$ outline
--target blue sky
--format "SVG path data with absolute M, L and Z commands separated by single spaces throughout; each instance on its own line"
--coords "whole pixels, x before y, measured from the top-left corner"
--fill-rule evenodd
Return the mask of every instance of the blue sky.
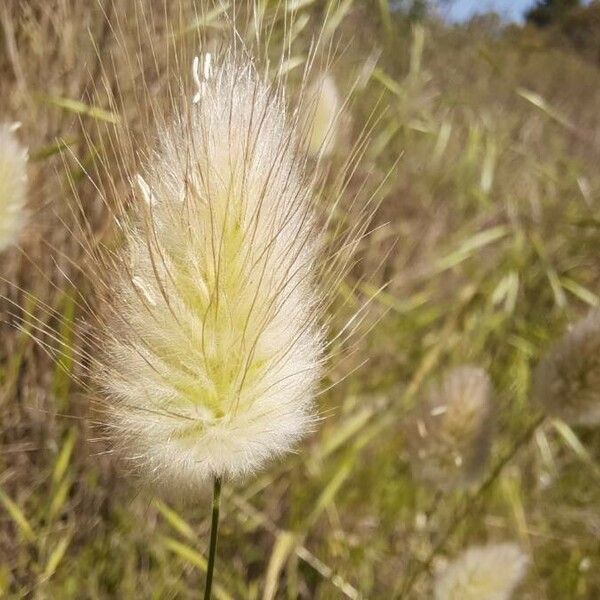
M 529 8 L 535 4 L 535 0 L 456 0 L 448 7 L 441 9 L 442 14 L 451 21 L 464 21 L 478 13 L 493 12 L 497 13 L 507 20 L 516 21 L 521 21 L 524 12 Z
M 524 12 L 536 4 L 536 0 L 454 0 L 443 4 L 448 4 L 439 10 L 445 18 L 454 22 L 461 22 L 467 20 L 475 14 L 490 12 L 496 12 L 506 20 L 520 22 L 522 21 Z M 584 0 L 584 4 L 589 3 L 589 0 Z

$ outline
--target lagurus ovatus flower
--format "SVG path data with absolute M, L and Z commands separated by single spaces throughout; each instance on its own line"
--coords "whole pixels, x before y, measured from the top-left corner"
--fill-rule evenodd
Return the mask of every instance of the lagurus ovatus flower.
M 541 361 L 534 372 L 533 383 L 534 402 L 549 415 L 561 418 L 569 424 L 593 426 L 600 424 L 600 312 L 596 309 L 575 323 L 562 337 Z
M 341 114 L 342 102 L 335 81 L 331 75 L 325 73 L 316 78 L 308 90 L 306 111 L 308 124 L 308 151 L 314 156 L 327 156 L 331 154 L 335 147 L 342 119 Z
M 468 549 L 452 562 L 448 566 L 436 579 L 435 586 L 435 600 L 508 600 L 526 573 L 528 558 L 514 543 L 502 543 L 483 546 L 475 546 Z
M 25 219 L 26 188 L 27 182 L 26 170 L 27 160 L 27 152 L 17 139 L 15 133 L 16 126 L 7 124 L 0 124 L 0 251 L 15 243 L 22 229 Z
M 408 427 L 408 446 L 413 472 L 418 478 L 440 489 L 446 490 L 463 487 L 475 481 L 480 475 L 488 457 L 493 426 L 493 389 L 488 375 L 483 369 L 473 366 L 462 366 L 450 370 L 442 379 L 440 383 L 429 388 Z
M 159 131 L 158 146 L 135 181 L 139 190 L 131 218 L 125 223 L 125 246 L 114 255 L 107 274 L 113 278 L 105 323 L 100 333 L 103 350 L 94 376 L 108 404 L 110 435 L 137 467 L 158 484 L 172 484 L 178 489 L 196 487 L 215 478 L 232 478 L 254 472 L 269 459 L 289 451 L 315 421 L 313 402 L 323 354 L 323 257 L 311 181 L 305 170 L 293 114 L 287 109 L 281 85 L 265 83 L 250 61 L 231 52 L 217 65 L 209 55 L 195 65 L 197 92 L 189 108 Z

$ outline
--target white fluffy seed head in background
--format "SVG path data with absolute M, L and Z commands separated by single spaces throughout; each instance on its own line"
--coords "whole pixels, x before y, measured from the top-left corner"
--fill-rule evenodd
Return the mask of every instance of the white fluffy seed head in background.
M 0 252 L 16 242 L 22 229 L 25 219 L 26 190 L 27 182 L 26 170 L 27 162 L 27 152 L 17 139 L 15 133 L 16 125 L 0 124 Z
M 514 544 L 508 543 L 472 547 L 468 549 L 448 566 L 435 580 L 435 600 L 509 600 L 526 573 L 529 558 Z
M 138 469 L 145 472 L 156 484 L 179 490 L 196 488 L 216 477 L 234 478 L 255 472 L 268 460 L 291 450 L 296 442 L 310 430 L 315 418 L 313 399 L 319 378 L 323 344 L 321 326 L 322 298 L 315 279 L 319 261 L 319 238 L 312 209 L 312 194 L 280 88 L 265 84 L 248 60 L 229 54 L 218 65 L 214 59 L 195 76 L 198 89 L 189 110 L 159 132 L 159 146 L 135 183 L 138 195 L 133 222 L 126 229 L 126 249 L 117 254 L 100 363 L 96 369 L 96 381 L 108 400 L 111 436 Z
M 413 472 L 417 477 L 440 489 L 455 489 L 471 484 L 479 478 L 486 463 L 489 452 L 493 426 L 493 388 L 489 377 L 485 370 L 475 366 L 466 365 L 452 369 L 446 373 L 439 384 L 431 387 L 419 406 L 415 418 L 408 423 L 408 446 Z
M 330 155 L 334 149 L 338 136 L 338 130 L 341 118 L 340 113 L 342 103 L 334 78 L 329 74 L 321 74 L 309 88 L 307 94 L 306 117 L 308 121 L 308 149 L 311 155 L 324 157 Z
M 535 371 L 533 380 L 534 400 L 538 406 L 551 416 L 560 418 L 569 424 L 594 427 L 600 424 L 600 310 L 594 309 L 585 317 L 574 323 L 571 327 L 541 361 Z

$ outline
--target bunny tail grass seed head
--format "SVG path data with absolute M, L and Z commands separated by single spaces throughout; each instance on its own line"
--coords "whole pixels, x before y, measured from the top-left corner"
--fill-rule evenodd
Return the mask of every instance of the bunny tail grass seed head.
M 306 117 L 308 122 L 308 137 L 307 141 L 309 153 L 314 156 L 322 155 L 324 157 L 329 155 L 333 152 L 337 140 L 341 117 L 340 112 L 342 105 L 341 99 L 334 79 L 329 73 L 318 76 L 308 90 L 307 97 Z
M 417 410 L 415 418 L 409 422 L 408 447 L 413 473 L 422 480 L 440 489 L 455 489 L 470 484 L 480 476 L 489 454 L 493 425 L 492 386 L 488 375 L 483 369 L 472 366 L 461 366 L 453 369 L 447 373 L 439 384 L 431 387 Z
M 104 349 L 95 380 L 108 401 L 110 433 L 116 445 L 158 485 L 193 489 L 215 478 L 233 478 L 253 473 L 270 459 L 288 452 L 311 428 L 315 419 L 313 399 L 319 378 L 323 347 L 322 316 L 324 301 L 316 281 L 321 267 L 319 228 L 313 210 L 312 185 L 307 179 L 292 118 L 287 111 L 281 85 L 265 83 L 249 59 L 232 50 L 219 60 L 209 55 L 193 62 L 197 92 L 188 109 L 159 131 L 158 147 L 135 182 L 138 190 L 131 223 L 125 225 L 125 250 L 116 252 L 107 271 L 109 288 L 102 345 Z
M 22 229 L 25 219 L 25 212 L 27 177 L 26 173 L 27 159 L 27 151 L 19 142 L 15 134 L 16 125 L 0 124 L 0 252 L 16 242 Z
M 533 380 L 533 396 L 536 404 L 544 409 L 549 415 L 560 418 L 572 425 L 594 426 L 600 424 L 600 310 L 596 309 L 572 326 L 542 360 L 535 370 Z
M 434 587 L 436 600 L 509 600 L 526 573 L 529 558 L 514 544 L 508 543 L 472 547 L 468 549 L 448 566 L 436 579 Z

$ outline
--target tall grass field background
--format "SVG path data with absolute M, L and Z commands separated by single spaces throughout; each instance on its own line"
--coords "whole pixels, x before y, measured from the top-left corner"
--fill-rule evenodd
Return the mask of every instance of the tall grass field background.
M 448 25 L 433 13 L 400 11 L 388 0 L 257 0 L 253 3 L 150 0 L 1 0 L 0 5 L 0 123 L 21 123 L 13 134 L 28 151 L 26 204 L 23 228 L 16 243 L 0 253 L 0 598 L 66 599 L 196 599 L 206 577 L 211 498 L 209 489 L 193 500 L 155 490 L 123 468 L 103 435 L 101 410 L 87 383 L 86 358 L 94 334 L 83 309 L 96 306 L 86 265 L 95 243 L 110 246 L 115 225 L 101 189 L 129 199 L 133 183 L 125 175 L 141 141 L 152 141 L 153 106 L 161 102 L 165 113 L 187 95 L 167 94 L 167 81 L 178 60 L 221 41 L 232 19 L 239 17 L 248 31 L 259 16 L 271 48 L 289 38 L 285 69 L 292 97 L 316 38 L 326 49 L 322 82 L 324 121 L 336 120 L 319 160 L 330 182 L 343 170 L 349 175 L 342 191 L 351 199 L 372 198 L 368 207 L 341 201 L 331 219 L 352 222 L 355 212 L 373 213 L 346 276 L 333 289 L 334 332 L 357 310 L 362 322 L 348 342 L 335 339 L 317 404 L 319 420 L 291 455 L 271 461 L 254 477 L 224 482 L 213 597 L 226 599 L 467 598 L 442 594 L 439 577 L 467 550 L 491 544 L 513 544 L 526 567 L 513 597 L 530 600 L 595 599 L 600 597 L 600 331 L 594 309 L 600 305 L 600 53 L 593 34 L 600 36 L 600 5 L 593 3 L 562 26 L 506 25 L 490 15 L 462 25 Z M 445 413 L 449 424 L 434 440 L 432 420 Z M 191 78 L 192 63 L 182 60 L 181 77 Z M 469 598 L 509 598 L 482 592 Z M 317 202 L 328 203 L 326 183 Z M 450 399 L 459 403 L 451 423 Z M 361 155 L 347 172 L 352 153 Z

